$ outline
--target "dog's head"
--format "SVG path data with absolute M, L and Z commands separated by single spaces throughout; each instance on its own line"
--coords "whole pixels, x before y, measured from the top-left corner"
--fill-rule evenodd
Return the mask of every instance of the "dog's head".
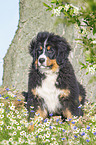
M 42 69 L 42 70 L 44 69 L 49 70 L 51 69 L 53 71 L 57 71 L 60 66 L 60 68 L 64 67 L 68 57 L 70 50 L 71 50 L 69 45 L 65 39 L 57 35 L 52 34 L 54 33 L 44 32 L 40 32 L 35 39 L 34 38 L 30 44 L 29 50 L 31 55 L 33 58 L 33 65 L 35 69 Z

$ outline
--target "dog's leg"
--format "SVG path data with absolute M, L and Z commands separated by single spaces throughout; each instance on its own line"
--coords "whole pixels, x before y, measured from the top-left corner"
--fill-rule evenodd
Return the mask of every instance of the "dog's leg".
M 66 119 L 65 118 L 67 119 L 65 120 L 67 120 L 70 125 L 71 129 L 75 126 L 74 125 L 72 122 L 73 122 L 73 116 L 78 116 L 78 117 L 82 114 L 80 109 L 78 108 L 79 104 L 78 102 L 80 101 L 73 99 L 75 98 L 70 98 L 70 100 L 68 95 L 70 94 L 68 90 L 66 93 L 66 94 L 67 95 L 63 94 L 59 96 L 60 103 L 61 103 L 63 108 L 62 111 L 62 118 Z
M 40 108 L 42 107 L 39 106 L 35 114 L 34 118 L 34 122 L 40 118 L 40 123 L 42 123 L 42 120 L 46 118 L 47 116 L 47 110 L 45 108 L 44 110 Z M 34 123 L 29 122 L 31 123 L 30 124 L 28 128 L 29 133 L 30 132 L 34 131 Z

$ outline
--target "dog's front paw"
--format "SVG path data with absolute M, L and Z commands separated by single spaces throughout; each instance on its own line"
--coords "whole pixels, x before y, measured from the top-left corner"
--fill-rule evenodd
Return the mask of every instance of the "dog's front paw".
M 28 131 L 30 134 L 30 132 L 34 131 L 34 124 L 30 123 L 30 125 L 28 127 Z

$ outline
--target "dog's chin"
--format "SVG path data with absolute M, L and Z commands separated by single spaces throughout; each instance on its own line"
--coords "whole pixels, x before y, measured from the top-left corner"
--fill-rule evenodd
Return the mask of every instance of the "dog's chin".
M 47 66 L 41 65 L 38 67 L 41 73 L 49 73 L 51 71 L 52 67 L 52 64 L 51 66 Z
M 48 69 L 46 66 L 42 65 L 38 67 L 41 69 Z
M 52 69 L 52 66 L 54 65 L 45 66 L 47 65 L 38 64 L 38 67 L 41 69 L 48 69 L 46 70 Z

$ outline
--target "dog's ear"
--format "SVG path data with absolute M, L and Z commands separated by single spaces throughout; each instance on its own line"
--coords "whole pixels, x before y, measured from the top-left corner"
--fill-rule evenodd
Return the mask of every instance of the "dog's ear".
M 33 58 L 33 64 L 36 60 L 37 55 L 36 50 L 36 39 L 33 39 L 30 44 L 29 47 L 29 52 L 30 54 Z
M 29 48 L 29 52 L 32 57 L 34 57 L 36 46 L 36 39 L 33 39 L 30 43 Z
M 58 49 L 57 58 L 56 59 L 57 63 L 61 68 L 64 67 L 68 58 L 69 53 L 71 49 L 70 45 L 68 43 L 65 38 L 61 37 L 60 38 L 58 42 L 57 40 L 57 45 Z

